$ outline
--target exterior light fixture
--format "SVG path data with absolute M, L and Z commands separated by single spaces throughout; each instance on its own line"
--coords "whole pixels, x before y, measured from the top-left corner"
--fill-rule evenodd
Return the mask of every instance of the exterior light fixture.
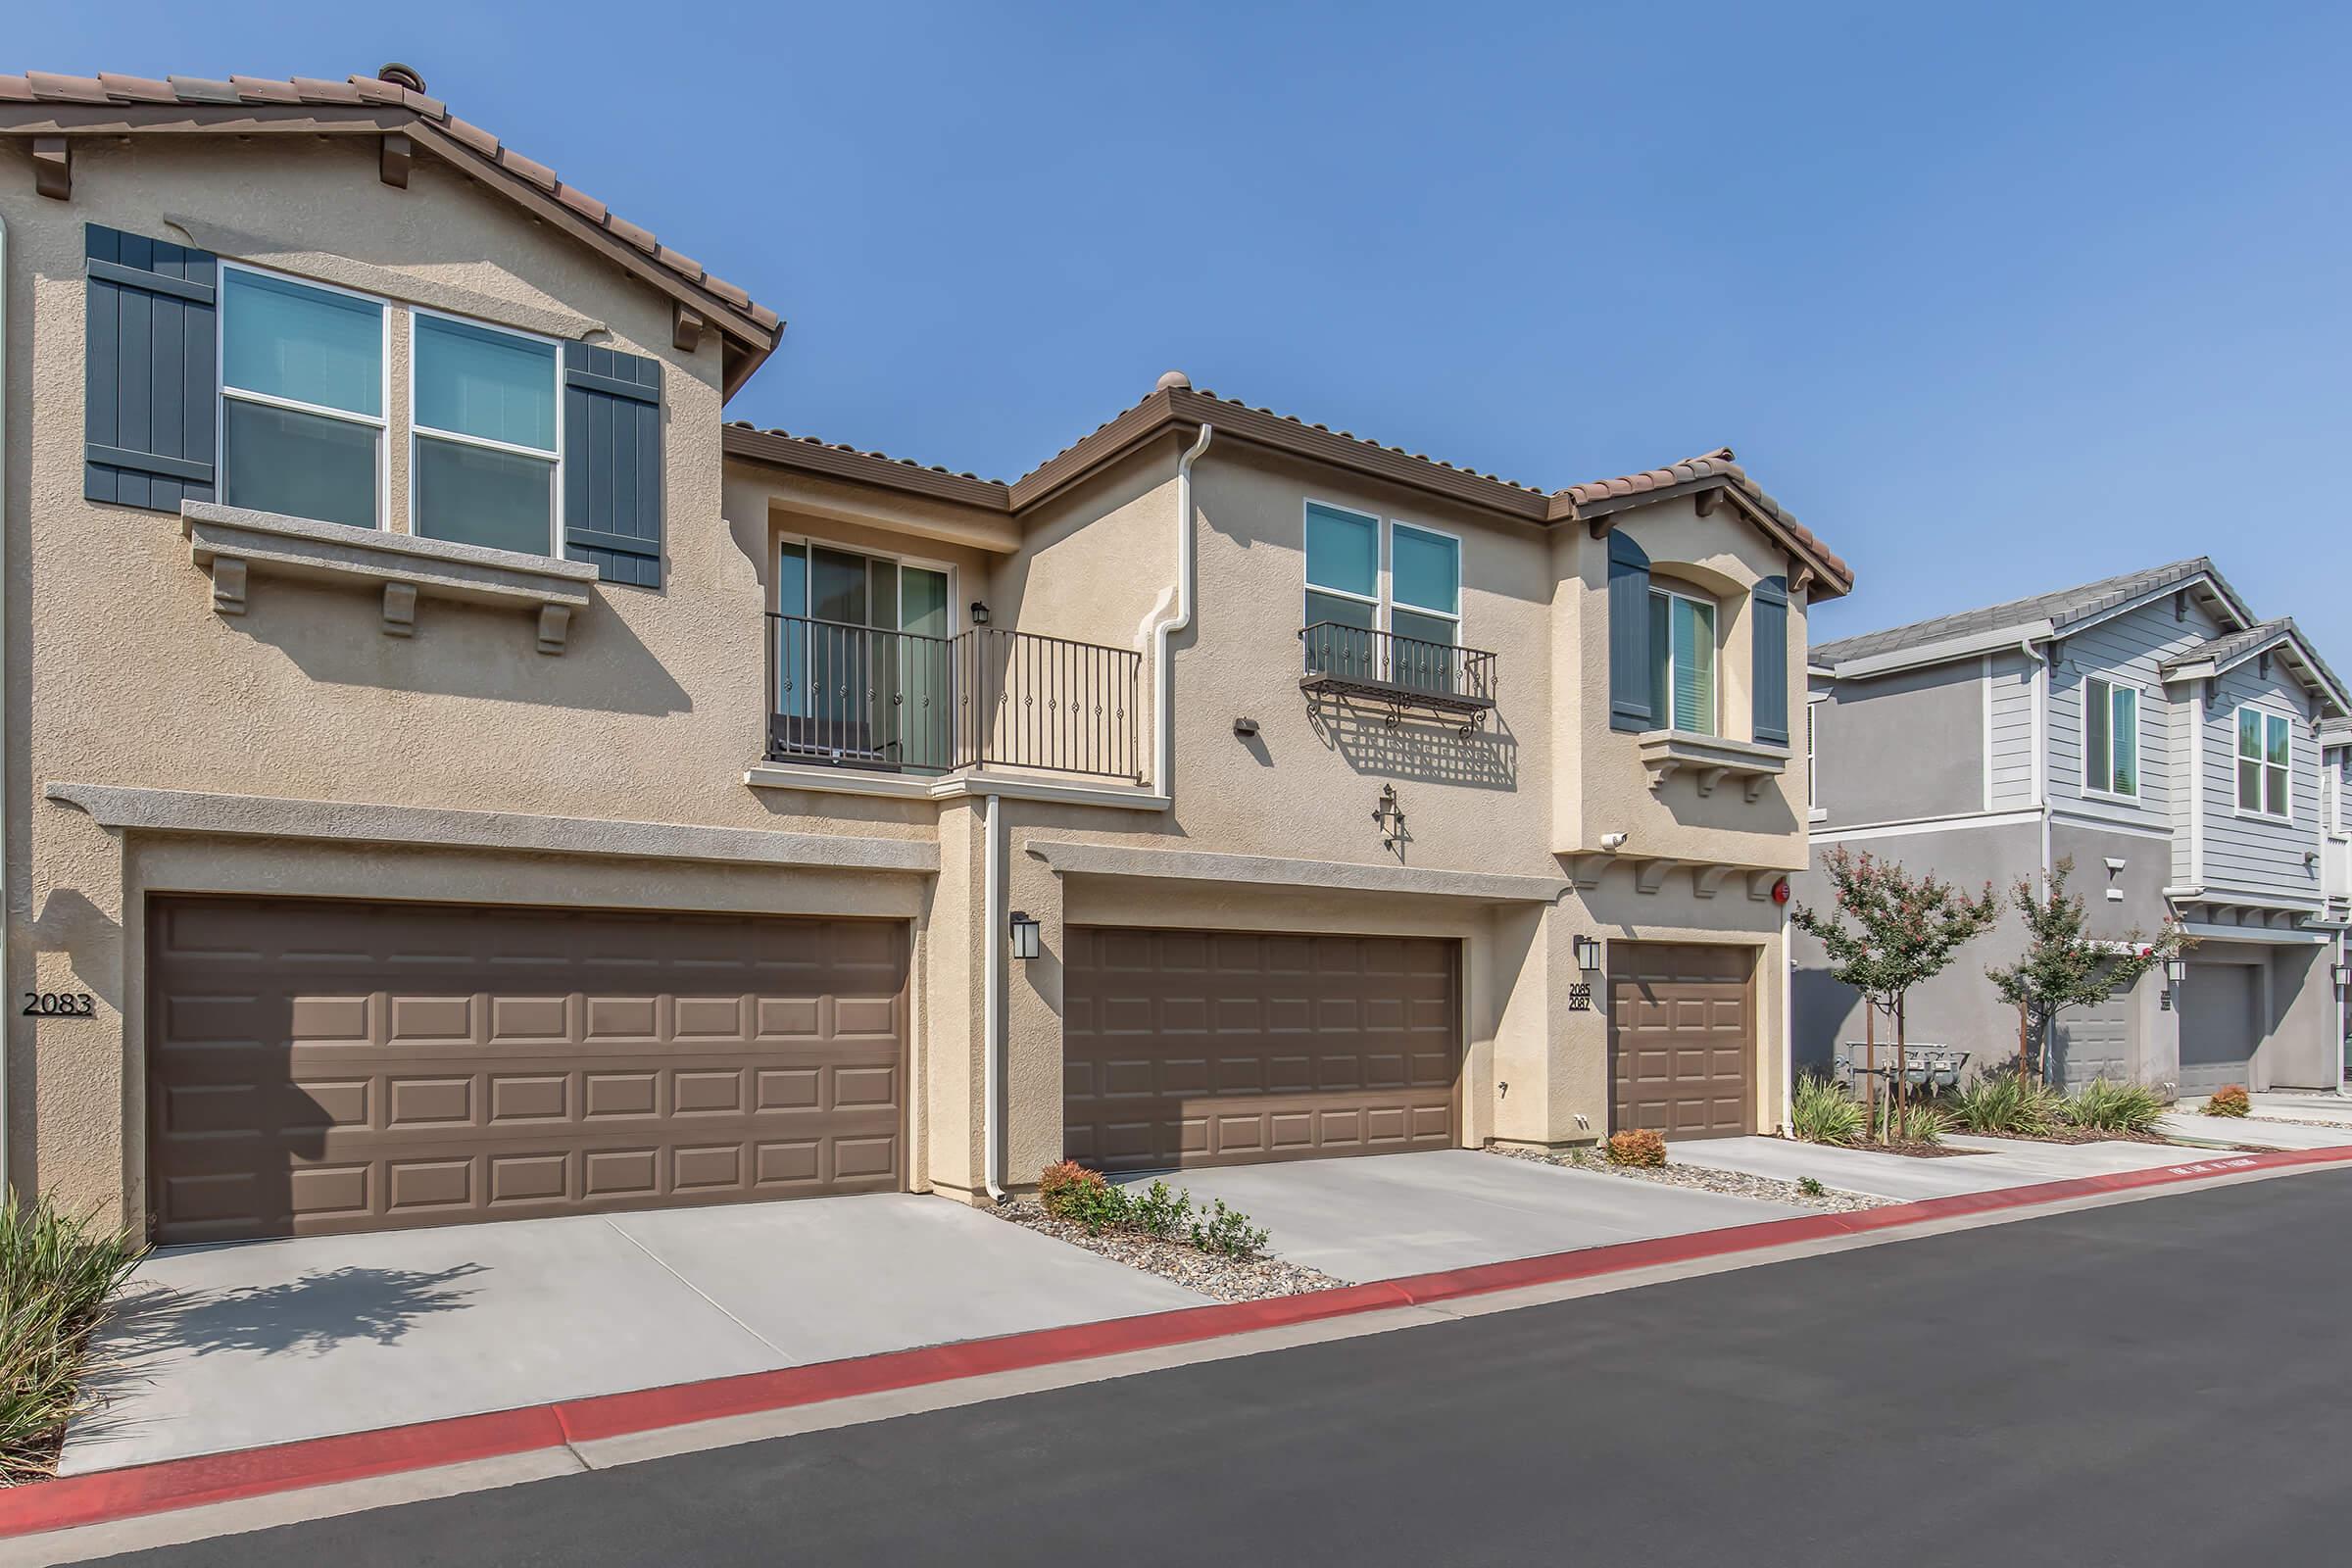
M 2340 993 L 2346 990 L 2348 982 L 2352 982 L 2352 965 L 2342 960 L 2338 960 L 2331 965 L 2330 973 L 2334 987 Z
M 2176 987 L 2184 983 L 2187 965 L 2184 958 L 2173 957 L 2165 960 L 2164 969 L 2168 984 Z
M 990 623 L 990 610 L 985 602 L 973 601 L 969 607 L 969 615 L 970 623 L 975 626 L 984 626 Z
M 1039 921 L 1023 911 L 1015 910 L 1010 914 L 1009 933 L 1011 957 L 1023 960 L 1035 960 L 1041 954 L 1041 926 Z
M 1595 938 L 1584 935 L 1576 935 L 1572 940 L 1575 962 L 1578 969 L 1588 976 L 1596 974 L 1600 968 L 1601 943 Z

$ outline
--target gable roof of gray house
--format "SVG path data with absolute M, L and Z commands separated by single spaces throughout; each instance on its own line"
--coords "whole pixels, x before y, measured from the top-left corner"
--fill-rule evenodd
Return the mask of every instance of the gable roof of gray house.
M 2291 617 L 2276 617 L 2184 651 L 2164 664 L 2161 671 L 2168 680 L 2221 674 L 2254 657 L 2283 647 L 2310 669 L 2326 692 L 2335 698 L 2340 712 L 2352 709 L 2346 701 L 2347 688 L 2321 657 Z
M 1977 655 L 1995 642 L 2041 641 L 2064 636 L 2167 590 L 2194 590 L 2230 631 L 2178 653 L 2160 667 L 2167 681 L 2217 676 L 2254 657 L 2278 650 L 2324 706 L 2337 714 L 2352 714 L 2352 694 L 2289 616 L 2257 621 L 2241 597 L 2207 557 L 2201 556 L 2048 593 L 1816 645 L 1811 650 L 1812 664 L 1834 675 L 1870 675 L 1896 665 L 1918 665 Z
M 2024 635 L 2049 636 L 2156 592 L 2204 580 L 2244 625 L 2255 619 L 2241 599 L 2219 574 L 2209 558 L 2197 557 L 2048 593 L 1816 645 L 1810 651 L 1815 663 L 1832 667 L 1860 660 L 1916 650 L 2012 629 Z

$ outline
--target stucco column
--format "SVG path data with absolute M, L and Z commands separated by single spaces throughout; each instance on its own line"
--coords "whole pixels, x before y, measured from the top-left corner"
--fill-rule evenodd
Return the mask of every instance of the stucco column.
M 1499 1142 L 1550 1148 L 1592 1143 L 1605 1131 L 1607 1120 L 1606 1028 L 1597 987 L 1587 1010 L 1571 1010 L 1572 988 L 1585 982 L 1574 961 L 1573 937 L 1592 930 L 1581 906 L 1572 898 L 1561 905 L 1497 909 L 1489 946 L 1494 971 L 1492 984 L 1500 1009 L 1494 1035 L 1491 1082 L 1491 1137 Z
M 36 802 L 31 807 L 31 874 L 25 885 L 28 968 L 12 969 L 20 995 L 7 999 L 11 1034 L 11 1161 L 23 1193 L 55 1193 L 69 1211 L 94 1213 L 102 1222 L 144 1227 L 143 1158 L 134 1158 L 128 1140 L 144 1123 L 144 1074 L 125 1074 L 138 1035 L 125 1026 L 141 993 L 130 972 L 131 934 L 126 929 L 122 841 L 76 809 Z M 95 1001 L 93 1017 L 18 1019 L 22 992 L 89 993 Z
M 982 1191 L 983 1171 L 980 1137 L 984 1086 L 980 922 L 982 846 L 974 802 L 959 800 L 944 804 L 939 818 L 940 870 L 921 950 L 923 964 L 922 1008 L 917 1020 L 918 1090 L 924 1105 L 924 1144 L 918 1154 L 917 1185 L 970 1200 Z
M 1041 923 L 1040 950 L 1036 959 L 1007 958 L 1006 990 L 1004 1186 L 1012 1192 L 1034 1189 L 1045 1166 L 1060 1160 L 1063 1151 L 1063 986 L 1067 954 L 1062 878 L 1027 851 L 1022 806 L 1007 801 L 1006 913 L 1022 912 Z

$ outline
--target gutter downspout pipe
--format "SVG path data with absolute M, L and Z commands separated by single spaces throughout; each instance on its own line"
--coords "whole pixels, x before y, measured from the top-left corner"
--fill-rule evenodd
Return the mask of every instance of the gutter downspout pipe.
M 1194 464 L 1207 450 L 1214 433 L 1212 425 L 1202 422 L 1193 446 L 1180 458 L 1177 477 L 1178 548 L 1177 601 L 1175 614 L 1156 626 L 1153 674 L 1155 754 L 1153 786 L 1157 794 L 1172 801 L 1171 765 L 1174 745 L 1172 692 L 1173 634 L 1192 625 L 1197 574 L 1197 553 L 1192 475 Z
M 2039 857 L 2040 886 L 2046 889 L 2052 865 L 2051 808 L 2048 769 L 2048 686 L 2050 665 L 2049 657 L 2037 650 L 2032 639 L 2020 642 L 2021 651 L 2034 665 L 2033 729 L 2034 751 L 2034 805 L 2039 816 Z
M 983 1169 L 985 1190 L 993 1202 L 1003 1204 L 1007 1199 L 1002 1184 L 1002 1139 L 1004 1019 L 1003 979 L 1006 961 L 1004 894 L 1002 885 L 1004 853 L 1003 797 L 991 792 L 982 796 L 984 848 L 984 970 L 983 991 L 984 1022 Z

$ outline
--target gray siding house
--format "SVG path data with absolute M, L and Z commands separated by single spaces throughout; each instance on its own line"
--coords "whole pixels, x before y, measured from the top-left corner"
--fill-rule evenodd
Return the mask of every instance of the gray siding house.
M 2342 1079 L 2344 1017 L 2337 977 L 2352 910 L 2352 866 L 2340 806 L 2352 766 L 2352 698 L 2290 619 L 2259 620 L 2205 557 L 2020 601 L 1816 646 L 1808 678 L 1812 863 L 1793 888 L 1801 904 L 1831 897 L 1822 857 L 1840 845 L 1998 892 L 2069 858 L 2095 936 L 2116 940 L 2175 918 L 2195 939 L 2180 988 L 2155 973 L 2103 1005 L 2066 1014 L 2050 1047 L 2052 1077 L 2071 1088 L 2097 1077 L 2170 1085 L 2192 1097 L 2227 1084 L 2334 1087 Z M 1984 975 L 2022 949 L 2022 924 L 2011 914 L 1908 1003 L 1909 1038 L 1971 1050 L 1975 1066 L 2014 1057 L 2019 1023 Z M 1864 1035 L 1860 999 L 1830 977 L 1820 944 L 1792 933 L 1793 1052 L 1799 1070 L 1826 1070 Z

